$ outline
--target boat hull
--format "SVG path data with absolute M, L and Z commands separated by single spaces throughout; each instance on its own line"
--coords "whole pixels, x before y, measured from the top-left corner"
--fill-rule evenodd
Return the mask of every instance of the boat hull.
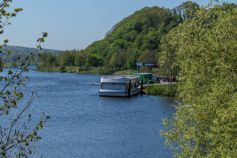
M 130 96 L 128 92 L 120 91 L 116 91 L 106 90 L 108 91 L 104 90 L 100 90 L 99 95 L 102 97 L 127 97 L 134 96 L 139 94 L 139 90 L 135 90 L 130 92 Z

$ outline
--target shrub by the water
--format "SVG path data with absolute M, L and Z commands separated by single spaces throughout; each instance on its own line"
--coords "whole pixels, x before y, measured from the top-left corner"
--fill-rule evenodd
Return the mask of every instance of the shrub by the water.
M 169 84 L 165 85 L 155 85 L 151 86 L 146 89 L 145 88 L 145 93 L 149 95 L 161 96 L 165 96 L 174 97 L 176 94 L 177 89 L 177 85 L 175 84 Z

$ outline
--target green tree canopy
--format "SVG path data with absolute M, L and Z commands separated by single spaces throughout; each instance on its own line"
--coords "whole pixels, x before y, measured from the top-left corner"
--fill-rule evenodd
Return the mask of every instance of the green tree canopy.
M 179 41 L 176 50 L 177 60 L 179 61 L 180 75 L 179 97 L 183 105 L 178 107 L 177 111 L 172 120 L 165 122 L 169 130 L 164 134 L 167 138 L 167 142 L 172 146 L 175 151 L 177 157 L 236 157 L 237 149 L 237 94 L 237 27 L 236 23 L 237 19 L 237 5 L 224 4 L 220 6 L 217 5 L 207 9 L 202 7 L 199 11 L 196 18 L 189 20 L 185 22 L 177 28 L 174 40 Z
M 87 58 L 86 54 L 83 52 L 78 52 L 77 54 L 76 52 L 75 61 L 74 59 L 74 64 L 75 66 L 79 66 L 80 67 L 85 66 L 86 62 L 86 58 Z
M 58 58 L 59 58 L 59 62 L 60 66 L 74 66 L 74 64 L 76 53 L 75 51 L 67 51 L 63 53 L 61 54 L 60 54 Z

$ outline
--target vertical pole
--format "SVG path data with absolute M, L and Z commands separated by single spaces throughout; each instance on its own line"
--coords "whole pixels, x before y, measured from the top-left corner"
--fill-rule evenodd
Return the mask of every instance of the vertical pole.
M 140 93 L 142 96 L 143 92 L 143 77 L 141 80 L 141 88 Z
M 129 82 L 128 93 L 128 97 L 132 96 L 131 95 L 131 79 Z
M 140 73 L 140 66 L 137 66 L 137 73 Z

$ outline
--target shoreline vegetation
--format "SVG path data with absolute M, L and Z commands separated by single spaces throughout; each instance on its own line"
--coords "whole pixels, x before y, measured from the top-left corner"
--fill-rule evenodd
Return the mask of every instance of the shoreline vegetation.
M 157 84 L 149 86 L 144 90 L 145 94 L 155 96 L 162 96 L 171 97 L 175 97 L 177 92 L 177 84 L 173 84 L 169 83 L 171 84 Z
M 38 67 L 37 66 L 36 71 L 45 72 L 53 72 L 70 73 L 74 73 L 91 74 L 109 75 L 130 75 L 138 72 L 134 69 L 124 70 L 113 71 L 109 71 L 104 67 L 88 67 L 70 66 L 46 66 L 44 67 Z M 151 70 L 147 70 L 145 68 L 143 71 L 150 73 L 157 74 L 159 74 L 159 69 L 155 68 Z
M 72 73 L 89 74 L 107 74 L 103 71 L 103 67 L 89 68 L 82 67 L 70 66 L 54 66 L 52 67 L 45 67 L 37 68 L 36 71 L 47 72 L 55 72 L 68 73 Z

